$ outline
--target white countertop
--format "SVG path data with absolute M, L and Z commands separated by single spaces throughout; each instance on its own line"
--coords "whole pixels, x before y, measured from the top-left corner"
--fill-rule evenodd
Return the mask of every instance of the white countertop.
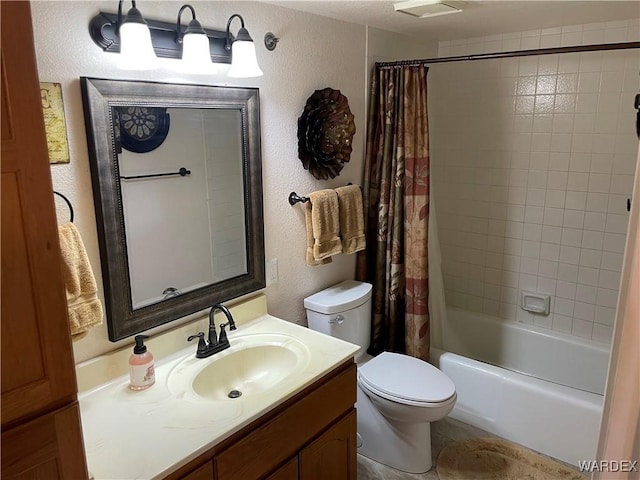
M 79 400 L 88 469 L 96 480 L 158 479 L 168 475 L 305 388 L 330 370 L 354 355 L 359 347 L 266 314 L 239 325 L 238 330 L 229 333 L 230 344 L 243 341 L 240 337 L 255 334 L 273 333 L 294 337 L 303 343 L 308 351 L 308 360 L 300 370 L 281 381 L 277 386 L 258 395 L 248 395 L 239 399 L 207 400 L 194 394 L 178 396 L 168 388 L 168 376 L 175 368 L 178 373 L 187 363 L 206 362 L 229 351 L 223 351 L 208 359 L 186 360 L 195 356 L 196 342 L 160 360 L 156 359 L 156 383 L 147 390 L 135 392 L 128 389 L 128 376 L 121 376 L 79 395 Z

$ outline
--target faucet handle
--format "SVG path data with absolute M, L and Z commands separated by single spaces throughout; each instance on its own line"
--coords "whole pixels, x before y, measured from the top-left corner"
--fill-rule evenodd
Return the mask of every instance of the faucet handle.
M 226 333 L 225 329 L 229 324 L 230 323 L 227 323 L 219 325 L 220 329 L 220 335 L 219 333 L 218 343 L 222 344 L 223 343 L 228 343 L 227 333 Z
M 195 335 L 191 335 L 186 339 L 190 342 L 196 338 L 198 338 L 197 355 L 206 351 L 207 347 L 204 337 L 204 332 L 199 332 Z

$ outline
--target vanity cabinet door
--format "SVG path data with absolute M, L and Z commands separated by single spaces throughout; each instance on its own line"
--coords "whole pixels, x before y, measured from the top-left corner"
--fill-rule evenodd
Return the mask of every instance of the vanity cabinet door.
M 265 480 L 298 480 L 298 458 L 294 456 L 294 458 L 266 478 Z
M 356 434 L 357 427 L 356 422 L 356 411 L 354 410 L 335 424 L 308 446 L 302 450 L 299 456 L 300 466 L 300 480 L 355 480 L 357 475 Z
M 181 480 L 214 480 L 213 465 L 211 460 L 203 465 L 199 468 L 183 477 L 181 477 Z

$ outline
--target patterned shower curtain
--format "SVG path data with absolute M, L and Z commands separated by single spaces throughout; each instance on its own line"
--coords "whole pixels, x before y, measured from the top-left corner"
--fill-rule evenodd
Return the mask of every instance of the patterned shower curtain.
M 427 102 L 427 66 L 411 66 L 383 67 L 376 65 L 370 100 L 363 191 L 366 215 L 367 250 L 359 253 L 357 264 L 357 279 L 373 283 L 373 310 L 370 354 L 376 354 L 386 350 L 405 353 L 426 360 L 429 354 L 428 269 L 429 156 L 428 149 Z

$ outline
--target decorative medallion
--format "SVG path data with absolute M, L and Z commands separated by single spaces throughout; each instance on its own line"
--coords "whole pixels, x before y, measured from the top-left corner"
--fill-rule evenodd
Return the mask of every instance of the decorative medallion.
M 298 121 L 298 155 L 304 166 L 316 179 L 323 180 L 334 178 L 339 175 L 344 163 L 349 162 L 352 149 L 352 140 L 356 130 L 354 117 L 350 111 L 347 98 L 340 91 L 329 88 L 317 90 L 308 99 L 303 112 Z
M 170 125 L 170 117 L 165 108 L 157 107 L 123 106 L 115 109 L 117 113 L 116 117 L 120 127 L 119 131 L 120 135 L 120 143 L 123 148 L 136 153 L 144 153 L 149 152 L 159 147 L 167 137 Z

